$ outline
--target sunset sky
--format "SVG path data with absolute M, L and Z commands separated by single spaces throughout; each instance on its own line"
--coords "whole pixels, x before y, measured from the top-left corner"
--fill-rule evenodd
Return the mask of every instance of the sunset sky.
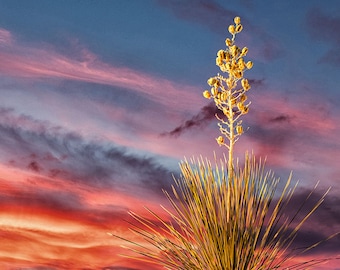
M 174 177 L 179 177 L 179 162 L 186 157 L 221 157 L 227 150 L 218 146 L 215 139 L 219 134 L 212 101 L 203 98 L 202 93 L 208 86 L 206 80 L 220 71 L 215 64 L 216 51 L 225 48 L 225 38 L 229 36 L 227 29 L 235 16 L 240 16 L 245 30 L 237 37 L 238 44 L 250 48 L 246 59 L 254 62 L 254 67 L 245 74 L 252 86 L 248 96 L 251 103 L 249 114 L 244 117 L 244 124 L 248 129 L 236 144 L 236 154 L 241 160 L 245 150 L 252 151 L 259 158 L 267 158 L 266 167 L 273 170 L 284 181 L 293 170 L 293 179 L 300 182 L 293 201 L 299 203 L 320 180 L 315 194 L 306 206 L 310 205 L 331 186 L 331 190 L 323 204 L 301 230 L 295 246 L 304 247 L 340 230 L 340 0 L 233 1 L 221 0 L 106 0 L 99 1 L 51 0 L 0 0 L 0 254 L 0 269 L 43 270 L 69 269 L 154 270 L 159 269 L 120 257 L 122 241 L 107 234 L 112 233 L 134 240 L 139 240 L 128 231 L 129 209 L 146 216 L 145 205 L 165 216 L 159 205 L 168 205 L 161 189 L 169 189 Z M 299 259 L 318 258 L 340 258 L 340 237 L 337 236 Z M 340 259 L 324 264 L 316 269 L 340 269 Z

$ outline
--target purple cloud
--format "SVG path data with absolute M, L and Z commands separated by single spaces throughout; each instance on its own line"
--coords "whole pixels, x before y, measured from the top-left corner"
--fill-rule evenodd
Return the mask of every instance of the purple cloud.
M 205 126 L 208 121 L 215 118 L 215 114 L 221 114 L 219 110 L 217 108 L 212 102 L 208 105 L 203 107 L 198 114 L 195 115 L 188 120 L 187 120 L 182 124 L 178 126 L 170 131 L 161 133 L 161 136 L 173 136 L 177 137 L 181 135 L 182 133 L 192 129 L 200 127 Z
M 336 233 L 340 233 L 340 200 L 337 195 L 330 192 L 326 197 L 324 201 L 305 223 L 299 231 L 299 232 L 291 247 L 292 249 L 301 250 L 315 244 L 315 243 L 322 242 L 320 245 L 310 250 L 307 254 L 316 254 L 321 251 L 337 254 L 336 253 L 340 252 L 340 236 L 339 234 L 329 240 L 325 241 L 328 237 Z M 322 188 L 317 188 L 307 200 L 306 200 L 311 190 L 305 189 L 298 189 L 294 194 L 285 210 L 285 217 L 293 217 L 300 206 L 303 205 L 301 212 L 299 212 L 293 224 L 295 224 L 304 217 L 314 206 L 323 194 Z
M 155 159 L 148 157 L 138 157 L 131 154 L 127 154 L 127 149 L 100 141 L 87 141 L 83 137 L 76 133 L 69 132 L 60 127 L 54 126 L 49 123 L 36 120 L 26 115 L 16 115 L 12 109 L 1 109 L 2 113 L 0 120 L 0 146 L 6 153 L 6 159 L 5 161 L 8 165 L 32 171 L 48 177 L 58 177 L 75 183 L 79 182 L 91 186 L 103 188 L 113 189 L 125 187 L 129 185 L 134 185 L 137 189 L 145 189 L 154 191 L 156 193 L 161 194 L 161 189 L 168 189 L 172 181 L 171 172 L 159 164 Z

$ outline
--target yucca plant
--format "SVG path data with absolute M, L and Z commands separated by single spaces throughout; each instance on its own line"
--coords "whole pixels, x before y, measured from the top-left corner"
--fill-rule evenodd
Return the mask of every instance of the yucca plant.
M 241 116 L 248 113 L 250 102 L 246 102 L 250 85 L 243 73 L 254 65 L 251 61 L 245 62 L 244 58 L 249 50 L 245 47 L 241 49 L 235 43 L 235 36 L 243 30 L 240 18 L 236 17 L 228 29 L 232 37 L 226 39 L 226 50 L 218 50 L 216 62 L 222 72 L 227 73 L 228 78 L 219 74 L 207 80 L 211 89 L 203 92 L 203 96 L 214 101 L 216 106 L 223 113 L 223 117 L 216 115 L 221 135 L 216 139 L 218 144 L 227 148 L 229 156 L 213 163 L 202 158 L 190 161 L 184 160 L 180 165 L 181 177 L 175 180 L 171 194 L 164 191 L 173 209 L 162 208 L 168 213 L 170 219 L 166 220 L 153 211 L 147 209 L 153 218 L 144 217 L 133 212 L 129 212 L 138 225 L 131 224 L 130 230 L 144 239 L 144 245 L 122 238 L 131 244 L 127 247 L 137 255 L 128 257 L 162 265 L 167 269 L 204 270 L 222 270 L 283 269 L 291 258 L 314 247 L 319 243 L 294 253 L 290 247 L 302 225 L 323 201 L 327 191 L 307 214 L 299 218 L 303 204 L 291 218 L 285 216 L 285 210 L 297 186 L 291 184 L 291 174 L 286 182 L 282 190 L 278 190 L 279 179 L 270 171 L 266 172 L 262 160 L 257 161 L 253 155 L 245 154 L 244 165 L 240 165 L 238 161 L 234 162 L 234 146 L 243 132 Z M 288 269 L 304 269 L 321 261 L 314 260 L 293 265 Z

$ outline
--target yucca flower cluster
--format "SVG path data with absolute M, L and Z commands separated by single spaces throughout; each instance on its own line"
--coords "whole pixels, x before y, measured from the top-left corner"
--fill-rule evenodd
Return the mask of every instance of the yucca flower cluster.
M 243 28 L 240 17 L 234 17 L 234 23 L 236 24 L 228 26 L 228 30 L 232 37 L 225 40 L 226 48 L 225 50 L 220 49 L 217 53 L 216 64 L 223 73 L 228 73 L 228 77 L 225 77 L 219 74 L 213 77 L 209 78 L 207 82 L 211 89 L 203 91 L 203 96 L 209 99 L 213 99 L 218 109 L 222 111 L 225 117 L 226 118 L 220 118 L 216 113 L 215 117 L 219 120 L 218 126 L 222 135 L 215 139 L 220 146 L 226 146 L 229 150 L 229 172 L 231 173 L 233 169 L 233 149 L 234 145 L 243 131 L 241 116 L 248 113 L 250 102 L 247 103 L 247 91 L 251 88 L 248 79 L 244 78 L 244 72 L 247 70 L 252 68 L 253 62 L 249 61 L 245 62 L 244 58 L 248 52 L 248 47 L 243 47 L 242 49 L 235 44 L 236 35 L 241 32 Z

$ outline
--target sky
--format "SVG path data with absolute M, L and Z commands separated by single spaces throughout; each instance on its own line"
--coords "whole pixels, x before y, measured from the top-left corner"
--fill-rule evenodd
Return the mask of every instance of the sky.
M 266 157 L 266 168 L 274 171 L 284 182 L 292 171 L 294 181 L 300 181 L 293 200 L 294 206 L 302 201 L 314 186 L 319 183 L 311 199 L 306 204 L 307 209 L 331 186 L 330 191 L 322 205 L 301 229 L 295 245 L 302 247 L 316 242 L 340 230 L 340 34 L 340 2 L 336 0 L 235 1 L 219 0 L 127 0 L 107 1 L 0 0 L 0 269 L 50 270 L 63 269 L 110 269 L 115 270 L 162 269 L 121 257 L 123 241 L 108 234 L 117 234 L 133 240 L 141 240 L 129 232 L 129 210 L 148 217 L 145 206 L 168 218 L 159 205 L 168 205 L 162 190 L 168 190 L 179 175 L 179 163 L 186 158 L 223 156 L 227 150 L 218 146 L 215 139 L 219 135 L 214 104 L 201 95 L 208 86 L 206 80 L 220 71 L 215 64 L 216 51 L 225 48 L 225 38 L 230 36 L 227 29 L 235 16 L 240 16 L 244 29 L 237 37 L 236 44 L 250 48 L 246 58 L 255 64 L 245 75 L 252 86 L 248 96 L 251 102 L 250 111 L 243 119 L 246 131 L 236 144 L 235 154 L 241 161 L 245 151 L 253 152 L 258 159 Z M 307 260 L 311 258 L 334 258 L 316 269 L 339 269 L 340 240 L 338 236 L 295 260 Z M 295 210 L 291 206 L 287 214 Z

